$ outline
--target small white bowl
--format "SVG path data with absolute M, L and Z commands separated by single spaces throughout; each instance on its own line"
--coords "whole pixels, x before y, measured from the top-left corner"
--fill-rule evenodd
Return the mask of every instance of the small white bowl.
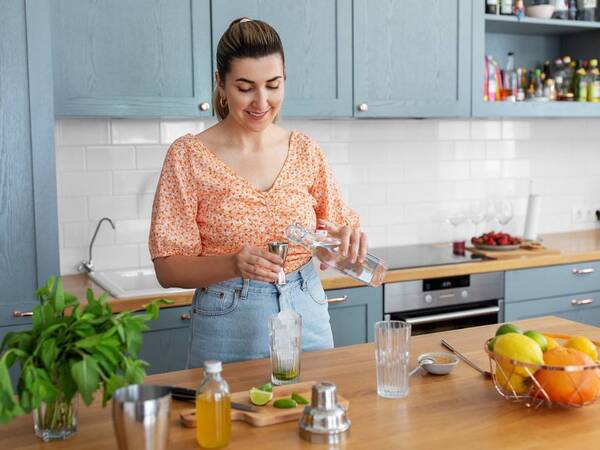
M 443 352 L 431 352 L 422 354 L 417 358 L 417 364 L 421 366 L 423 369 L 432 374 L 439 375 L 444 375 L 450 373 L 455 366 L 459 363 L 459 358 L 455 355 L 451 353 Z M 436 362 L 427 364 L 421 364 L 422 359 L 433 359 L 434 361 L 438 361 L 442 359 L 449 362 L 440 363 Z
M 531 5 L 526 8 L 526 16 L 542 19 L 550 19 L 553 14 L 555 9 L 554 5 L 547 5 L 542 4 L 538 5 Z

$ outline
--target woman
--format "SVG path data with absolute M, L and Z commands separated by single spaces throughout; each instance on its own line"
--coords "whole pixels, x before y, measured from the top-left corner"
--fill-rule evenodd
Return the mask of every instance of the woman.
M 291 308 L 302 316 L 302 350 L 330 349 L 333 345 L 326 298 L 318 276 L 311 262 L 311 253 L 302 247 L 291 245 L 285 263 L 277 256 L 267 251 L 267 242 L 282 239 L 285 226 L 297 222 L 312 230 L 319 224 L 341 240 L 340 251 L 346 252 L 352 260 L 362 260 L 367 252 L 366 236 L 360 232 L 357 215 L 346 207 L 321 150 L 308 136 L 298 132 L 290 132 L 275 125 L 284 97 L 285 66 L 283 48 L 277 32 L 265 22 L 243 18 L 233 21 L 218 43 L 214 107 L 220 122 L 198 135 L 184 135 L 171 145 L 165 160 L 154 200 L 149 246 L 159 282 L 165 287 L 196 288 L 192 306 L 192 322 L 188 361 L 188 367 L 200 367 L 206 359 L 230 361 L 268 357 L 267 317 L 283 308 Z M 286 273 L 287 285 L 274 285 L 282 266 Z

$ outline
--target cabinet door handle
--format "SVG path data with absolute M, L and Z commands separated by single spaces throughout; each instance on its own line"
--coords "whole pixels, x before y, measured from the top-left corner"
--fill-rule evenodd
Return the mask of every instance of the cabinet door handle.
M 576 306 L 592 304 L 593 303 L 593 299 L 581 299 L 583 300 L 572 299 L 571 302 L 572 305 Z
M 346 295 L 343 296 L 338 298 L 328 299 L 327 302 L 330 303 L 342 303 L 348 300 L 348 296 Z
M 185 313 L 181 314 L 180 318 L 182 319 L 180 320 L 191 320 L 191 315 L 188 313 Z
M 207 102 L 201 102 L 199 105 L 199 109 L 204 112 L 209 110 L 210 108 L 210 104 Z
M 31 311 L 22 311 L 17 310 L 13 311 L 13 317 L 17 318 L 26 317 L 31 317 L 33 316 L 33 312 Z
M 358 105 L 357 108 L 359 112 L 368 112 L 368 104 L 364 103 L 362 103 Z
M 575 268 L 571 270 L 574 275 L 583 275 L 590 274 L 594 273 L 595 269 L 593 268 L 589 268 L 581 269 Z

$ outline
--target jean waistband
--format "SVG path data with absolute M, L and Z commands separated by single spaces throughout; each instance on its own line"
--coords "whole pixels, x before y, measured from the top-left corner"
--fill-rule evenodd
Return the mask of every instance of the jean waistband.
M 277 286 L 276 284 L 255 280 L 238 277 L 210 285 L 207 289 L 237 290 L 241 291 L 241 297 L 246 298 L 248 292 L 259 292 L 265 294 L 277 294 L 286 289 L 285 286 Z M 312 260 L 295 271 L 286 274 L 286 283 L 300 282 L 304 284 L 311 278 L 318 276 L 312 261 Z

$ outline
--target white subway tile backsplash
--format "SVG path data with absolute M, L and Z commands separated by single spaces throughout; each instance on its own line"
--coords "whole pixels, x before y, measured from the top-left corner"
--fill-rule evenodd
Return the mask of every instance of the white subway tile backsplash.
M 597 143 L 600 136 L 600 119 L 508 120 L 293 120 L 282 121 L 284 127 L 306 133 L 320 144 L 349 205 L 361 215 L 361 223 L 372 247 L 399 245 L 451 240 L 456 234 L 469 235 L 500 227 L 496 221 L 475 225 L 468 223 L 456 230 L 446 221 L 452 209 L 467 209 L 476 203 L 508 198 L 512 204 L 515 217 L 502 229 L 519 234 L 522 230 L 531 180 L 533 192 L 542 195 L 541 233 L 589 228 L 595 225 L 572 223 L 573 205 L 600 207 L 600 151 Z M 99 269 L 151 266 L 147 243 L 154 192 L 169 143 L 185 133 L 197 133 L 215 124 L 215 119 L 192 120 L 68 119 L 56 122 L 58 201 L 61 273 L 74 273 L 80 261 L 87 258 L 87 247 L 98 219 L 107 216 L 115 220 L 118 230 L 102 227 L 94 249 L 94 259 Z
M 67 197 L 59 196 L 57 200 L 59 221 L 62 223 L 66 222 L 86 220 L 88 218 L 87 201 L 87 196 Z
M 128 219 L 133 219 L 138 217 L 138 199 L 137 195 L 121 196 L 114 195 L 116 196 L 107 196 L 89 197 L 89 219 L 96 221 L 104 217 L 108 217 L 113 220 Z
M 201 120 L 188 121 L 178 120 L 161 120 L 160 125 L 160 143 L 169 145 L 178 138 L 186 134 L 197 134 L 202 132 L 205 128 L 205 122 Z
M 56 148 L 56 166 L 57 172 L 68 171 L 81 171 L 85 170 L 85 152 L 83 146 L 62 146 Z
M 160 170 L 162 166 L 169 147 L 165 145 L 155 145 L 151 146 L 136 146 L 136 153 L 137 169 L 156 169 Z
M 106 119 L 62 119 L 56 123 L 55 130 L 55 140 L 57 147 L 73 145 L 100 145 L 110 143 L 110 120 Z
M 91 146 L 86 148 L 86 160 L 88 170 L 120 170 L 133 169 L 136 167 L 135 158 L 135 149 L 131 146 Z
M 159 125 L 158 120 L 141 120 L 119 119 L 111 119 L 112 141 L 113 144 L 151 144 L 160 142 L 159 135 Z
M 114 173 L 113 179 L 114 191 L 115 195 L 149 193 L 155 191 L 160 173 L 159 171 L 120 171 Z
M 65 172 L 59 173 L 59 196 L 65 196 L 100 195 L 111 194 L 112 190 L 112 173 L 107 171 L 101 172 Z

